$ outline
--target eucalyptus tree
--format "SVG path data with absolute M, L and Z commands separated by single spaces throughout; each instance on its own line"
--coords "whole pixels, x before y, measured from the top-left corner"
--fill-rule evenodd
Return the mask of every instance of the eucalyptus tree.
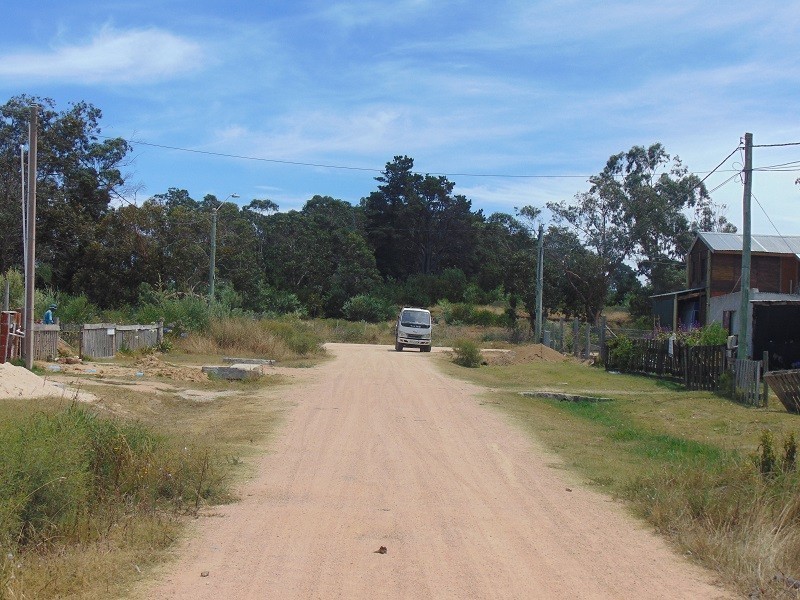
M 670 286 L 682 268 L 680 263 L 692 239 L 691 222 L 687 215 L 708 206 L 711 200 L 704 185 L 696 175 L 690 173 L 677 156 L 673 160 L 660 143 L 648 147 L 634 146 L 628 151 L 611 156 L 602 172 L 590 178 L 590 191 L 577 194 L 572 202 L 552 202 L 547 204 L 557 222 L 569 226 L 579 237 L 584 246 L 595 254 L 600 275 L 596 284 L 607 294 L 616 275 L 626 262 L 634 263 L 639 274 L 647 279 L 655 290 Z

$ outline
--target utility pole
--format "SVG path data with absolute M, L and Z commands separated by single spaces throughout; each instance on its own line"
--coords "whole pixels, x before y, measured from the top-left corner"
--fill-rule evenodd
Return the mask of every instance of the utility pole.
M 208 298 L 209 305 L 213 304 L 215 292 L 215 267 L 216 245 L 217 216 L 218 206 L 212 209 L 211 236 L 210 263 L 209 272 L 209 300 Z
M 20 145 L 20 157 L 21 179 L 21 191 L 23 242 L 24 252 L 23 261 L 25 273 L 24 273 L 27 279 L 27 254 L 28 250 L 27 239 L 27 207 L 26 184 L 25 159 L 25 149 L 23 145 Z
M 30 109 L 28 171 L 27 235 L 26 273 L 25 332 L 24 345 L 25 367 L 29 370 L 33 368 L 34 326 L 35 255 L 36 211 L 37 140 L 38 124 L 38 106 L 34 103 Z
M 217 228 L 217 216 L 219 208 L 230 198 L 237 198 L 241 197 L 237 193 L 232 193 L 222 202 L 212 209 L 211 236 L 210 262 L 209 271 L 209 306 L 213 303 L 215 295 L 215 262 L 216 258 Z
M 543 336 L 543 309 L 542 305 L 543 285 L 543 224 L 540 223 L 538 231 L 537 258 L 537 270 L 535 316 L 535 343 L 541 343 Z
M 752 133 L 745 133 L 745 154 L 744 177 L 743 208 L 743 238 L 741 284 L 741 300 L 739 317 L 737 359 L 748 359 L 749 340 L 748 335 L 750 320 L 751 241 L 751 206 L 752 184 L 752 160 L 753 138 Z

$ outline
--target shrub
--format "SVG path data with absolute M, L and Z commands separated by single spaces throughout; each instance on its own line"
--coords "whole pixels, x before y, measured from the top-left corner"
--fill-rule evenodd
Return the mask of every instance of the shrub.
M 482 361 L 482 355 L 478 346 L 473 341 L 461 339 L 455 342 L 453 346 L 454 356 L 453 362 L 461 366 L 472 368 L 478 367 Z
M 312 325 L 305 322 L 298 318 L 292 317 L 287 317 L 279 320 L 265 320 L 260 322 L 261 328 L 266 331 L 277 337 L 288 347 L 291 352 L 303 357 L 323 351 L 322 346 L 323 341 L 315 331 Z
M 372 323 L 376 323 L 388 320 L 392 318 L 394 311 L 384 300 L 367 295 L 359 295 L 351 298 L 343 305 L 342 312 L 347 320 L 354 321 L 366 321 Z
M 607 341 L 609 355 L 609 366 L 617 370 L 625 371 L 630 369 L 634 351 L 634 344 L 632 340 L 626 336 L 622 335 Z

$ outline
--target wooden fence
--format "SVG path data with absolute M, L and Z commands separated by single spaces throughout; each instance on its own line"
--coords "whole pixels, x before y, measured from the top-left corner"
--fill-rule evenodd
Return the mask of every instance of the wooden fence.
M 764 374 L 764 378 L 769 386 L 774 392 L 789 413 L 800 414 L 800 369 L 793 369 L 791 370 L 770 371 Z
M 734 377 L 734 384 L 733 389 L 734 399 L 745 404 L 758 407 L 763 406 L 761 388 L 761 378 L 762 362 L 746 359 L 736 359 L 734 363 L 733 373 Z
M 632 348 L 631 352 L 623 356 L 622 353 L 606 350 L 604 352 L 606 370 L 619 370 L 650 374 L 658 376 L 679 379 L 691 390 L 714 390 L 719 387 L 720 379 L 726 368 L 726 346 L 689 346 L 675 341 L 665 340 L 637 339 L 629 340 Z
M 681 352 L 685 355 L 684 362 L 684 382 L 688 390 L 715 390 L 719 388 L 721 377 L 726 369 L 726 345 L 716 346 L 684 346 Z
M 82 358 L 88 357 L 95 358 L 113 358 L 117 352 L 124 350 L 133 351 L 158 345 L 163 339 L 163 323 L 146 325 L 85 324 L 81 330 L 80 341 L 80 354 Z
M 38 324 L 34 324 L 33 351 L 33 360 L 52 361 L 58 357 L 58 348 L 60 328 L 58 324 Z
M 48 325 L 35 323 L 33 331 L 33 360 L 46 361 L 55 360 L 58 356 L 58 348 L 60 327 L 56 324 Z M 24 333 L 16 320 L 12 326 L 13 331 L 2 340 L 2 347 L 0 347 L 1 362 L 9 361 L 22 358 Z

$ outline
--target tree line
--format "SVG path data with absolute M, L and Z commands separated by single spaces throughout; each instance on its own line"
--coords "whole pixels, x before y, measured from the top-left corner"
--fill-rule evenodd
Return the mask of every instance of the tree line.
M 356 298 L 392 307 L 399 304 L 431 305 L 441 300 L 471 303 L 505 302 L 512 314 L 519 305 L 533 313 L 536 275 L 536 228 L 550 214 L 544 236 L 544 310 L 594 321 L 606 305 L 626 303 L 641 314 L 649 311 L 648 295 L 681 288 L 684 276 L 683 257 L 696 230 L 733 230 L 712 201 L 703 183 L 658 143 L 611 156 L 602 172 L 590 178 L 589 189 L 572 198 L 541 207 L 523 206 L 512 214 L 477 211 L 447 177 L 416 173 L 412 157 L 396 156 L 387 163 L 373 190 L 356 205 L 321 194 L 310 198 L 301 209 L 282 212 L 272 200 L 258 197 L 241 206 L 209 195 L 195 200 L 184 188 L 171 188 L 138 204 L 125 202 L 132 190 L 125 174 L 132 146 L 126 140 L 101 136 L 101 110 L 80 101 L 59 112 L 50 99 L 16 96 L 0 108 L 0 273 L 23 268 L 20 147 L 27 142 L 29 107 L 34 102 L 41 106 L 37 184 L 37 285 L 85 297 L 103 309 L 135 304 L 154 292 L 201 296 L 208 293 L 212 214 L 217 213 L 216 300 L 249 311 L 340 317 Z

